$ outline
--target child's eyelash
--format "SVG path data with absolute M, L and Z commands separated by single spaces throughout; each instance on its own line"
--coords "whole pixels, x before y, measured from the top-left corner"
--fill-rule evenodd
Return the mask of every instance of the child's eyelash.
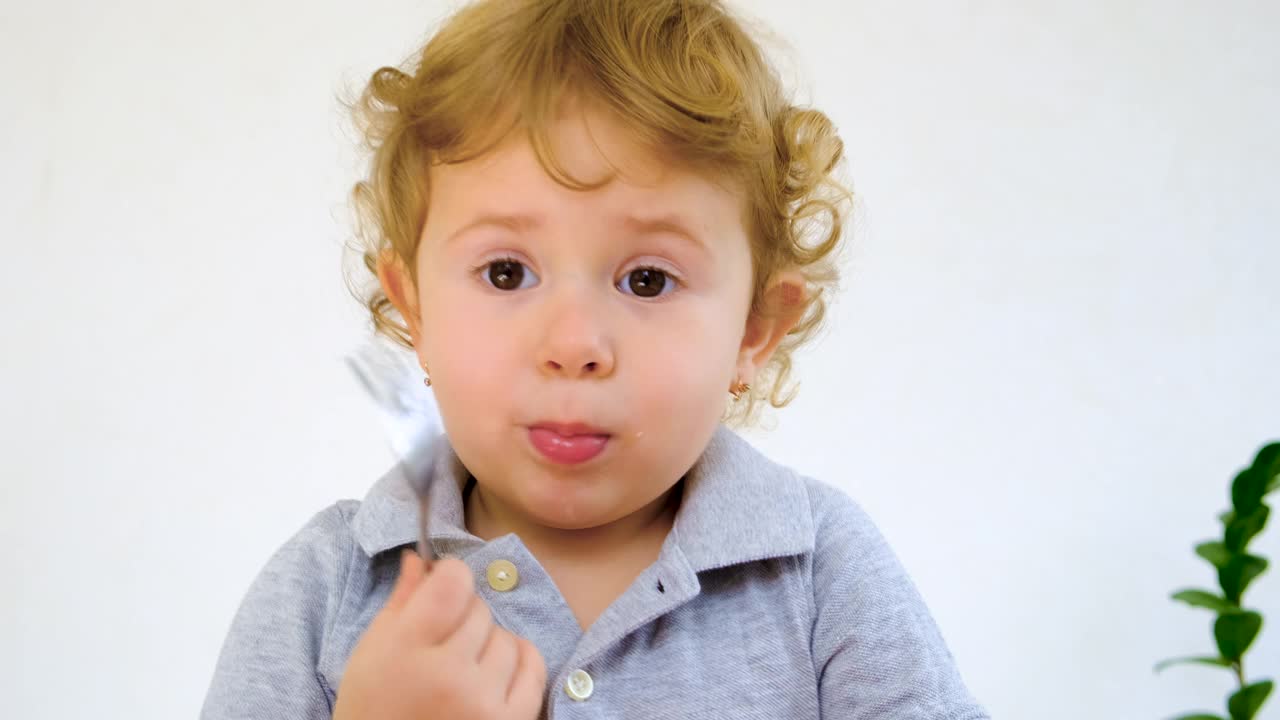
M 622 273 L 624 277 L 634 272 L 647 270 L 659 272 L 666 276 L 671 282 L 681 283 L 681 276 L 673 269 L 664 265 L 649 263 L 630 266 Z
M 512 263 L 527 266 L 527 263 L 511 255 L 506 255 L 502 256 L 492 257 L 486 259 L 471 268 L 472 274 L 478 274 L 496 263 Z
M 659 272 L 672 280 L 678 280 L 678 276 L 676 272 L 670 268 L 665 266 L 654 264 L 633 265 L 625 270 L 624 275 L 639 271 L 646 271 L 644 270 Z

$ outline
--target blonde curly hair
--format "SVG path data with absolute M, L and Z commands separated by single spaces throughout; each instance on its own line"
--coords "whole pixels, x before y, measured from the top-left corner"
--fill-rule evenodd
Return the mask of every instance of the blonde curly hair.
M 428 204 L 428 166 L 478 158 L 514 132 L 525 132 L 547 174 L 566 187 L 588 190 L 609 181 L 587 184 L 570 177 L 551 151 L 547 134 L 559 103 L 569 92 L 588 96 L 622 118 L 642 144 L 689 164 L 736 180 L 745 191 L 753 270 L 752 312 L 767 312 L 764 293 L 777 270 L 798 270 L 807 282 L 803 313 L 747 394 L 729 406 L 725 420 L 747 424 L 763 400 L 780 409 L 794 397 L 796 389 L 790 382 L 794 351 L 817 333 L 838 277 L 835 259 L 852 193 L 835 177 L 843 156 L 843 143 L 830 119 L 818 110 L 792 105 L 759 46 L 719 0 L 479 0 L 457 11 L 404 66 L 376 69 L 351 108 L 370 157 L 368 175 L 351 190 L 358 223 L 354 250 L 363 258 L 363 284 L 348 276 L 350 290 L 370 311 L 375 331 L 406 347 L 412 347 L 407 328 L 376 280 L 377 257 L 392 250 L 416 276 L 416 254 Z

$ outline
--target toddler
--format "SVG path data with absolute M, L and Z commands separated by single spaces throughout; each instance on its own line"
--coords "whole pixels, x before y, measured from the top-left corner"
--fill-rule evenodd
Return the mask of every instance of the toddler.
M 675 718 L 897 720 L 984 720 L 918 592 L 873 524 L 845 493 L 768 460 L 729 429 L 791 399 L 791 356 L 821 323 L 850 196 L 836 177 L 844 146 L 824 113 L 791 104 L 756 41 L 718 0 L 482 0 L 458 9 L 404 68 L 384 67 L 373 74 L 356 108 L 372 154 L 368 175 L 353 189 L 370 289 L 365 300 L 376 331 L 413 352 L 438 407 L 447 442 L 433 458 L 427 533 L 441 559 L 428 569 L 411 550 L 418 536 L 417 501 L 405 477 L 388 472 L 361 501 L 342 501 L 320 512 L 273 556 L 252 585 L 229 631 L 203 710 L 204 719 L 426 720 Z

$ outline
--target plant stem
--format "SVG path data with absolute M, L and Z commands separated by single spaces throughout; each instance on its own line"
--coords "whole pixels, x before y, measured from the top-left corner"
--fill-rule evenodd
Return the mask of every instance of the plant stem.
M 1246 683 L 1245 680 L 1243 664 L 1243 659 L 1241 659 L 1232 665 L 1239 683 L 1240 689 L 1243 689 Z

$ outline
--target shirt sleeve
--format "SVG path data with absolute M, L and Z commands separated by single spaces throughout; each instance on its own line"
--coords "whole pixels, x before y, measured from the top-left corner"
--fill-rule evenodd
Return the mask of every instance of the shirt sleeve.
M 201 720 L 327 720 L 331 718 L 330 693 L 317 670 L 326 630 L 337 612 L 353 545 L 343 507 L 337 504 L 319 513 L 273 554 L 251 585 L 236 614 L 222 648 L 201 713 Z
M 815 620 L 813 642 L 815 668 L 818 673 L 821 717 L 848 720 L 989 720 L 989 715 L 973 698 L 963 682 L 955 662 L 919 592 L 875 525 L 855 501 L 836 489 L 811 481 L 816 533 L 813 574 Z

